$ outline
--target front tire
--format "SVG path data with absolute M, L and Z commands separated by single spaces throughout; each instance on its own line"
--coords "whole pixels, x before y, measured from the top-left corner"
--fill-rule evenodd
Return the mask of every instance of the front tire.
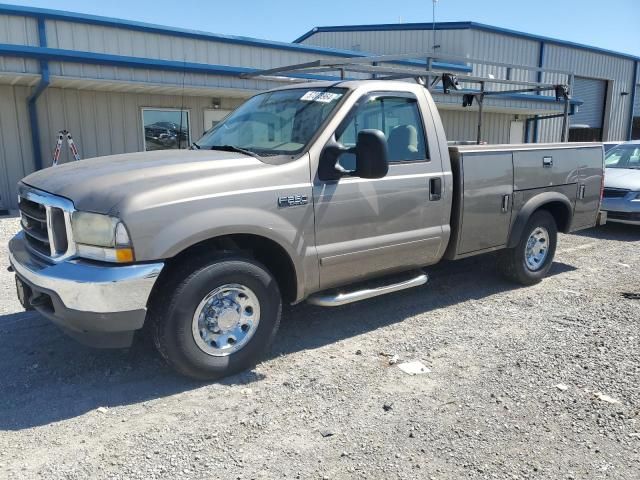
M 523 285 L 532 285 L 540 282 L 547 274 L 552 265 L 557 243 L 557 228 L 554 217 L 546 210 L 539 210 L 531 216 L 524 229 L 521 237 L 516 247 L 503 250 L 499 255 L 498 268 L 507 279 Z
M 278 285 L 271 273 L 261 264 L 251 259 L 239 257 L 217 258 L 205 255 L 197 255 L 188 260 L 161 284 L 150 309 L 153 339 L 157 349 L 170 366 L 180 373 L 197 379 L 208 380 L 224 377 L 250 368 L 257 363 L 274 338 L 280 323 L 282 302 Z

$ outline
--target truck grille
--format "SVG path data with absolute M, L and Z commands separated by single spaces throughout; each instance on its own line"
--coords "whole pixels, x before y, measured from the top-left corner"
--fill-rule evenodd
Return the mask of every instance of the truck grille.
M 622 189 L 608 188 L 604 188 L 604 190 L 603 194 L 604 198 L 621 198 L 626 196 L 629 191 L 629 190 Z
M 74 247 L 71 237 L 71 215 L 74 209 L 71 202 L 63 198 L 52 195 L 20 184 L 19 195 L 19 208 L 21 215 L 21 225 L 24 232 L 28 248 L 41 257 L 55 261 L 59 261 L 70 256 L 74 253 Z

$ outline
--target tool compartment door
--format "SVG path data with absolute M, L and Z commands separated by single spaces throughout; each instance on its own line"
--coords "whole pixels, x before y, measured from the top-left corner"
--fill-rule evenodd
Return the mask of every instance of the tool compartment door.
M 513 193 L 513 158 L 511 152 L 495 152 L 489 153 L 475 152 L 462 154 L 460 162 L 463 192 L 462 199 L 462 211 L 458 250 L 459 255 L 506 245 L 510 228 Z
M 595 226 L 600 203 L 600 193 L 603 171 L 603 150 L 598 145 L 590 148 L 582 148 L 575 152 L 575 157 L 578 163 L 578 170 L 579 174 L 576 204 L 572 224 L 572 229 Z

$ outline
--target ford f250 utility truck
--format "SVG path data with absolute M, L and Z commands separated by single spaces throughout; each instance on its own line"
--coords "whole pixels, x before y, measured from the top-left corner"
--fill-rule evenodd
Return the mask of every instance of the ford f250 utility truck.
M 552 265 L 558 234 L 594 226 L 597 222 L 603 176 L 603 150 L 601 144 L 553 144 L 448 146 L 439 114 L 428 90 L 418 83 L 375 79 L 296 84 L 254 95 L 189 149 L 124 154 L 73 162 L 39 171 L 25 177 L 18 187 L 22 229 L 9 243 L 11 269 L 15 271 L 19 297 L 25 308 L 33 308 L 82 342 L 103 347 L 128 347 L 135 331 L 147 326 L 161 355 L 180 373 L 203 379 L 220 377 L 251 367 L 275 338 L 283 302 L 334 306 L 426 283 L 424 268 L 445 258 L 454 260 L 500 249 L 499 268 L 513 281 L 528 285 L 541 281 Z

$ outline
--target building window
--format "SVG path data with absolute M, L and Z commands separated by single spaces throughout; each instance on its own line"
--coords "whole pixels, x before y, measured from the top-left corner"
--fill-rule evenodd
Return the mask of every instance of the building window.
M 144 135 L 144 147 L 145 151 L 172 149 L 184 149 L 190 147 L 190 120 L 189 111 L 177 109 L 157 108 L 142 108 L 142 119 Z

